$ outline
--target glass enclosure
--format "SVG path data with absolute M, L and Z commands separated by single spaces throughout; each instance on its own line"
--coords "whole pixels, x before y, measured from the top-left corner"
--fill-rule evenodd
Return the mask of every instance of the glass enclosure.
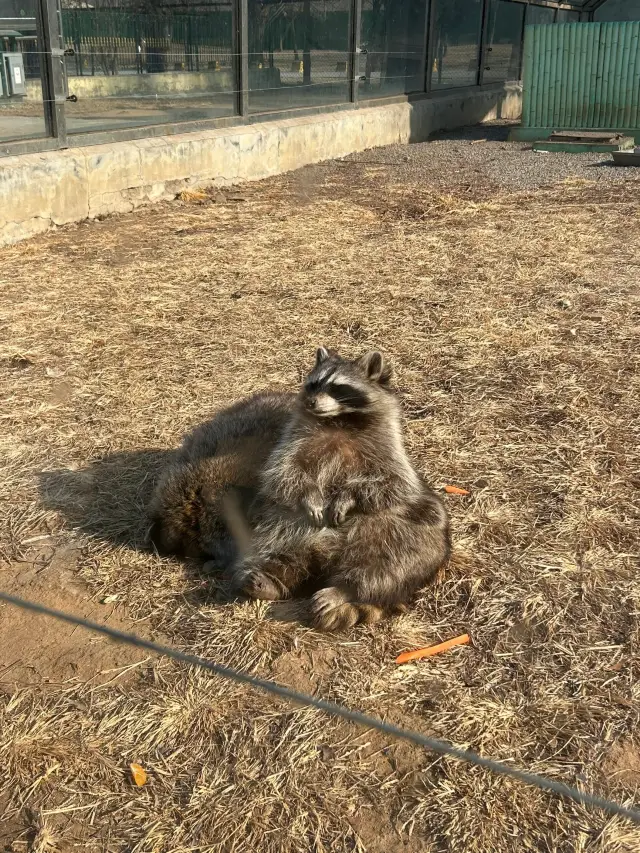
M 543 24 L 554 24 L 556 11 L 554 8 L 532 5 L 526 5 L 526 25 Z
M 621 22 L 633 20 L 640 20 L 640 0 L 608 0 L 604 4 L 597 9 L 594 14 L 594 20 L 604 22 Z
M 364 98 L 414 92 L 423 90 L 425 81 L 426 27 L 427 4 L 422 0 L 364 0 L 362 10 L 361 47 L 364 55 L 360 57 L 360 95 Z
M 72 55 L 66 57 L 67 88 L 74 100 L 67 102 L 66 111 L 68 132 L 79 132 L 214 118 L 234 114 L 234 91 L 232 23 L 232 0 L 217 0 L 208 4 L 187 0 L 178 6 L 145 5 L 137 0 L 123 0 L 116 6 L 108 0 L 95 0 L 94 4 L 80 4 L 75 0 L 61 0 L 65 46 Z
M 249 0 L 248 12 L 249 54 L 249 109 L 251 113 L 346 102 L 349 98 L 349 40 L 350 0 L 303 0 L 299 2 L 266 2 L 262 0 Z
M 580 13 L 577 11 L 566 10 L 558 9 L 557 12 L 556 23 L 570 23 L 579 22 L 580 18 Z
M 376 98 L 441 91 L 519 79 L 525 24 L 549 24 L 579 20 L 581 12 L 558 9 L 559 0 L 549 0 L 550 5 L 514 0 L 0 0 L 0 144 L 55 135 L 54 145 L 83 144 L 77 134 L 106 133 L 163 124 L 169 133 L 188 122 L 194 127 L 215 126 L 215 120 L 271 114 L 294 109 L 318 109 Z M 640 0 L 608 0 L 590 16 L 598 20 L 640 19 Z M 54 45 L 53 53 L 45 54 L 46 45 Z
M 483 16 L 483 0 L 433 0 L 435 6 L 433 39 L 433 59 L 431 73 L 431 85 L 433 89 L 454 88 L 478 83 L 480 50 Z
M 520 75 L 520 66 L 525 8 L 523 4 L 514 3 L 507 0 L 491 0 L 488 18 L 486 44 L 484 59 L 483 83 L 493 83 L 518 79 Z
M 0 141 L 8 141 L 25 138 L 38 138 L 47 135 L 40 70 L 40 40 L 38 36 L 36 18 L 36 0 L 0 0 Z

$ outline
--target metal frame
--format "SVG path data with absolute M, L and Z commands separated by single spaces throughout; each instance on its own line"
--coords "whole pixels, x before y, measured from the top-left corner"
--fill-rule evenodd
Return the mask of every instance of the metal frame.
M 568 11 L 576 11 L 583 12 L 597 7 L 608 0 L 509 0 L 509 2 L 514 2 L 526 5 L 531 5 L 544 6 L 556 9 L 560 9 Z
M 488 33 L 488 28 L 490 13 L 490 6 L 491 0 L 484 0 L 483 4 L 481 28 L 479 51 L 478 84 L 480 86 L 484 85 L 484 76 L 486 56 L 486 52 Z
M 436 0 L 428 0 L 428 8 L 426 12 L 425 21 L 426 28 L 425 37 L 425 52 L 424 85 L 424 91 L 428 93 L 432 92 L 432 81 L 435 45 Z
M 361 100 L 359 90 L 359 65 L 362 10 L 362 0 L 350 0 L 349 37 L 349 101 L 339 104 L 305 107 L 249 114 L 249 67 L 248 0 L 232 0 L 232 22 L 234 97 L 235 114 L 212 119 L 163 123 L 99 131 L 69 132 L 66 124 L 65 103 L 67 93 L 60 5 L 60 0 L 37 0 L 37 38 L 42 52 L 41 71 L 45 124 L 48 136 L 0 142 L 0 157 L 60 149 L 72 146 L 85 146 L 253 124 L 259 122 L 336 112 L 383 103 L 410 102 L 430 97 L 444 97 L 469 87 L 459 87 L 434 91 L 432 85 L 436 6 L 437 0 L 425 0 L 425 33 L 423 59 L 423 90 L 416 93 Z M 509 0 L 524 4 L 587 12 L 591 15 L 605 0 Z M 477 81 L 475 85 L 484 86 L 484 70 L 490 0 L 483 0 Z M 503 84 L 490 84 L 487 88 L 491 89 Z
M 522 20 L 521 37 L 520 48 L 519 63 L 519 67 L 518 71 L 519 79 L 522 79 L 523 70 L 524 52 L 524 44 L 526 24 L 527 14 L 527 7 L 525 7 L 523 11 Z
M 362 5 L 362 0 L 352 0 L 350 5 L 349 26 L 349 56 L 348 61 L 349 83 L 349 95 L 351 104 L 355 106 L 358 104 L 359 96 L 359 73 L 361 49 L 360 45 L 361 37 Z
M 42 52 L 40 61 L 45 124 L 49 137 L 55 138 L 60 148 L 66 147 L 67 143 L 65 104 L 66 96 L 63 43 L 62 39 L 60 10 L 57 0 L 38 0 L 36 13 L 37 42 Z
M 232 65 L 235 84 L 235 110 L 238 116 L 247 116 L 249 112 L 248 100 L 249 80 L 248 22 L 248 0 L 233 0 L 232 7 L 232 48 L 234 52 Z

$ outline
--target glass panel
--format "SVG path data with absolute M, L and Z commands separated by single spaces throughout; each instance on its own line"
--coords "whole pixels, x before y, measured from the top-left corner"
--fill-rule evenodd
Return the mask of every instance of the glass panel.
M 570 23 L 579 22 L 580 18 L 580 13 L 577 11 L 564 10 L 558 9 L 557 14 L 556 23 Z
M 297 2 L 268 2 L 264 0 L 249 0 L 249 111 L 253 113 L 346 102 L 349 98 L 349 78 L 348 65 L 350 0 L 301 0 Z
M 517 80 L 520 76 L 520 61 L 522 45 L 524 7 L 521 3 L 509 2 L 509 0 L 491 0 L 489 11 L 487 31 L 487 43 L 484 66 L 483 83 L 501 82 L 508 80 Z
M 431 89 L 441 89 L 477 84 L 479 61 L 479 53 L 482 24 L 482 0 L 432 0 L 435 4 L 435 20 L 433 40 L 434 55 L 431 82 Z
M 36 0 L 0 0 L 0 140 L 6 141 L 47 136 L 40 71 L 40 49 L 36 29 Z
M 70 133 L 212 118 L 234 114 L 234 77 L 232 67 L 232 0 L 212 0 L 208 3 L 186 0 L 179 6 L 147 5 L 139 0 L 121 0 L 121 5 L 114 7 L 110 0 L 94 0 L 93 4 L 79 4 L 77 0 L 62 0 L 65 47 L 73 49 L 74 55 L 66 58 L 69 94 L 77 97 L 77 103 L 67 102 L 67 127 Z
M 360 57 L 359 72 L 365 79 L 359 82 L 361 97 L 381 97 L 424 90 L 424 70 L 425 51 L 427 0 L 363 0 L 362 14 L 361 47 L 366 54 Z
M 547 7 L 530 5 L 526 7 L 526 25 L 551 24 L 555 22 L 555 9 Z
M 608 0 L 601 6 L 594 11 L 594 21 L 609 22 L 635 20 L 640 20 L 640 0 Z

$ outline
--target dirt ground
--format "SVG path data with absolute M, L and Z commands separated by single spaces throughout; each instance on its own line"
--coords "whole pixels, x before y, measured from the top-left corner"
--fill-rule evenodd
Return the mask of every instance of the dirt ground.
M 480 128 L 422 145 L 381 149 L 255 184 L 72 226 L 0 251 L 0 422 L 0 588 L 151 637 L 630 804 L 640 793 L 640 467 L 639 438 L 640 226 L 637 172 L 606 167 L 600 157 L 542 156 L 507 142 L 503 128 Z M 238 686 L 2 605 L 0 625 L 0 850 L 127 853 L 426 853 L 518 851 L 629 853 L 640 848 L 640 828 L 305 709 L 293 708 Z M 454 558 L 441 579 L 400 620 L 338 636 L 320 636 L 262 603 L 225 604 L 210 566 L 160 558 L 144 550 L 145 506 L 159 468 L 186 430 L 245 393 L 296 387 L 320 342 L 352 356 L 379 347 L 393 360 L 411 454 L 432 483 L 465 485 L 471 496 L 446 498 L 453 522 Z M 418 664 L 396 667 L 398 652 L 467 631 L 473 644 Z M 146 786 L 133 786 L 128 765 L 135 760 L 149 773 Z

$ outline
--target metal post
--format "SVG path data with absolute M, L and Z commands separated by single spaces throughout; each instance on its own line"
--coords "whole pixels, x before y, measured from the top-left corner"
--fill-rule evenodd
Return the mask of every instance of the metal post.
M 519 56 L 518 79 L 522 80 L 524 45 L 527 16 L 528 5 L 523 7 L 523 17 L 521 33 L 520 51 Z
M 249 55 L 248 32 L 248 0 L 233 0 L 232 6 L 233 22 L 233 77 L 234 81 L 236 113 L 241 116 L 247 116 L 249 112 L 248 96 L 249 82 Z
M 486 49 L 488 33 L 489 11 L 489 7 L 492 0 L 484 0 L 482 14 L 481 35 L 479 49 L 478 83 L 478 85 L 483 85 L 486 55 Z
M 48 135 L 57 139 L 61 147 L 67 147 L 67 137 L 65 115 L 65 103 L 66 95 L 63 40 L 61 26 L 61 20 L 57 0 L 37 0 L 37 31 L 41 54 L 41 72 L 43 91 L 45 123 Z
M 349 40 L 348 69 L 350 84 L 350 88 L 349 97 L 351 102 L 357 105 L 359 90 L 359 65 L 362 12 L 362 0 L 352 0 L 350 12 L 350 25 Z
M 425 49 L 425 81 L 424 88 L 426 92 L 430 92 L 432 88 L 432 81 L 436 27 L 436 8 L 438 0 L 428 0 L 428 8 L 426 14 Z
M 192 22 L 191 15 L 187 15 L 187 21 L 185 43 L 185 67 L 189 72 L 193 72 L 195 68 L 193 43 Z
M 303 5 L 304 29 L 303 54 L 303 85 L 311 85 L 311 51 L 312 25 L 311 4 L 310 0 L 304 0 Z

